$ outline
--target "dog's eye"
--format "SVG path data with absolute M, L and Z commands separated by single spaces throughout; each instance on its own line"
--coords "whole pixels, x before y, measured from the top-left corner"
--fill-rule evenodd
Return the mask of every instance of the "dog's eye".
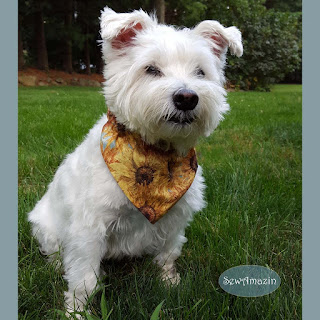
M 196 70 L 196 74 L 199 78 L 203 78 L 205 75 L 204 71 L 200 68 L 197 68 Z
M 156 76 L 161 76 L 162 74 L 162 72 L 156 67 L 152 65 L 150 65 L 146 67 L 146 73 Z

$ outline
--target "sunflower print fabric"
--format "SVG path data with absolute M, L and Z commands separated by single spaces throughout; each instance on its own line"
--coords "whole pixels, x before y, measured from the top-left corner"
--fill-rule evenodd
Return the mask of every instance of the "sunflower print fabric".
M 115 117 L 112 113 L 108 112 L 108 121 L 104 126 L 102 130 L 100 145 L 103 158 L 115 180 L 128 198 L 141 213 L 152 223 L 157 222 L 185 193 L 189 188 L 193 181 L 198 167 L 195 150 L 191 149 L 186 157 L 180 157 L 174 150 L 167 151 L 163 151 L 151 145 L 144 143 L 140 136 L 125 129 L 122 124 L 118 124 Z

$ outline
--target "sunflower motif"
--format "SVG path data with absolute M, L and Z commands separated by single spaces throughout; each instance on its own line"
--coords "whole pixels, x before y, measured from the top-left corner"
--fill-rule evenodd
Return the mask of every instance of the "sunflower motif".
M 135 179 L 137 183 L 145 185 L 149 185 L 153 180 L 154 178 L 154 174 L 155 170 L 148 166 L 140 166 L 136 171 L 135 175 Z
M 112 114 L 108 113 L 108 121 L 103 128 L 101 138 L 101 151 L 104 159 L 110 171 L 122 190 L 128 198 L 141 212 L 151 223 L 155 223 L 180 199 L 190 186 L 195 176 L 197 166 L 196 155 L 193 148 L 186 157 L 180 157 L 173 151 L 162 151 L 153 146 L 145 144 L 138 134 L 127 131 L 124 126 L 117 123 L 116 119 Z

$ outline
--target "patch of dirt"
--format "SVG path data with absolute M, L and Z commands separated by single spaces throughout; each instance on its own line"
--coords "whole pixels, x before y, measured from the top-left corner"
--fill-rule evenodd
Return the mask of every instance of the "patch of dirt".
M 90 75 L 75 73 L 70 74 L 62 71 L 52 69 L 47 71 L 40 70 L 35 68 L 28 68 L 18 72 L 18 81 L 19 85 L 26 86 L 42 86 L 57 85 L 55 86 L 63 85 L 84 86 L 88 86 L 101 87 L 102 83 L 104 79 L 102 74 L 94 74 Z

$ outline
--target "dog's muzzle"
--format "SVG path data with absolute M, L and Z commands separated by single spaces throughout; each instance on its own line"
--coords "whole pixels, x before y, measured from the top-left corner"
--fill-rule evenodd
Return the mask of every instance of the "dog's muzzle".
M 183 124 L 188 124 L 192 123 L 195 118 L 192 116 L 192 112 L 190 111 L 194 110 L 198 103 L 199 99 L 199 98 L 196 92 L 192 90 L 186 89 L 180 89 L 174 93 L 172 98 L 174 105 L 178 111 L 183 111 L 182 115 L 181 112 L 177 112 L 177 113 L 170 116 L 167 120 L 175 123 L 185 125 Z

